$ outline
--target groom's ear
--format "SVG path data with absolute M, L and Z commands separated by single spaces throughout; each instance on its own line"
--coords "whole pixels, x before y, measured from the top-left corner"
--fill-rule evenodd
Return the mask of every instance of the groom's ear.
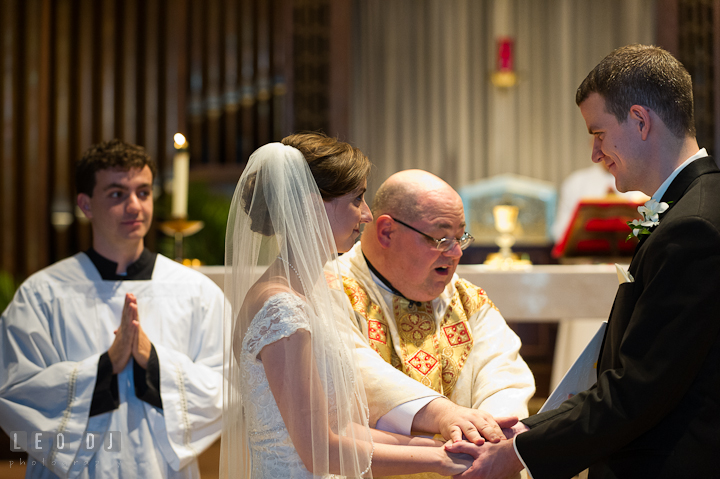
M 635 121 L 635 126 L 643 141 L 647 140 L 652 124 L 652 118 L 648 109 L 640 105 L 633 105 L 630 109 L 629 115 L 630 121 Z
M 395 223 L 389 215 L 381 215 L 375 219 L 375 233 L 378 243 L 384 248 L 389 248 L 392 237 L 396 231 L 396 227 Z

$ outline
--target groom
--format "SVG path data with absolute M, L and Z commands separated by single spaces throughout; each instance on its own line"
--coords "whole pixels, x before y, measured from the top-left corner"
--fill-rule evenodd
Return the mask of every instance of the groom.
M 575 97 L 593 140 L 592 161 L 607 165 L 620 191 L 641 190 L 659 203 L 659 224 L 652 217 L 645 228 L 635 228 L 641 238 L 625 281 L 619 286 L 598 363 L 597 384 L 567 401 L 557 409 L 528 418 L 514 427 L 514 440 L 485 445 L 474 466 L 460 477 L 502 477 L 526 467 L 534 479 L 571 477 L 589 466 L 591 478 L 637 478 L 716 477 L 718 469 L 717 455 L 720 450 L 720 296 L 720 171 L 704 149 L 699 149 L 695 136 L 691 78 L 682 65 L 666 51 L 653 46 L 630 45 L 611 52 L 584 80 Z

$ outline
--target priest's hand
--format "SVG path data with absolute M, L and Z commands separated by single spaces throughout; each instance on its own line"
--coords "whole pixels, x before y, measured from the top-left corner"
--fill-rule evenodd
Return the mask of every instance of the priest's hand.
M 515 452 L 512 440 L 503 440 L 498 443 L 487 443 L 481 446 L 477 455 L 473 454 L 474 460 L 472 466 L 464 472 L 452 477 L 458 479 L 468 479 L 472 478 L 491 479 L 501 479 L 510 477 L 520 472 L 524 468 L 517 456 Z M 444 447 L 448 453 L 455 453 L 464 452 L 463 441 L 447 445 Z
M 517 418 L 493 418 L 490 414 L 483 411 L 458 406 L 445 398 L 436 398 L 429 403 L 415 415 L 412 425 L 413 431 L 419 431 L 439 433 L 445 438 L 457 442 L 462 440 L 463 436 L 469 441 L 480 446 L 484 441 L 497 442 L 505 438 L 501 428 L 509 428 L 517 423 Z
M 137 328 L 134 323 L 137 321 L 137 301 L 133 294 L 127 294 L 125 298 L 125 302 L 121 318 L 121 323 L 119 327 L 115 332 L 115 338 L 108 351 L 108 355 L 113 365 L 113 374 L 118 374 L 124 369 L 132 354 L 133 346 L 136 341 L 137 332 Z

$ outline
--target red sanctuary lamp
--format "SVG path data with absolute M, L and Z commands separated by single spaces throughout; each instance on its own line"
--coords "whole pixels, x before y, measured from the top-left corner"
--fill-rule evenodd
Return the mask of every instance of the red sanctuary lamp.
M 491 80 L 494 85 L 501 88 L 508 88 L 514 86 L 517 82 L 517 76 L 514 70 L 514 41 L 512 37 L 499 37 L 496 42 L 496 68 L 491 77 Z

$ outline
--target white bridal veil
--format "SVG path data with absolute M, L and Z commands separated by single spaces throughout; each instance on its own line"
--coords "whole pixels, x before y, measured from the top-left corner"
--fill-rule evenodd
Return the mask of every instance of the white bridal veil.
M 314 383 L 307 389 L 309 410 L 294 408 L 282 416 L 285 424 L 309 422 L 312 445 L 313 474 L 321 477 L 329 475 L 330 459 L 339 453 L 340 474 L 349 477 L 370 477 L 372 446 L 368 424 L 368 409 L 360 376 L 356 370 L 352 355 L 350 332 L 339 319 L 352 317 L 344 299 L 340 275 L 333 263 L 337 254 L 332 232 L 319 191 L 303 155 L 295 148 L 277 142 L 260 147 L 251 157 L 238 183 L 232 202 L 227 226 L 224 289 L 232 309 L 224 326 L 225 377 L 221 469 L 221 477 L 251 478 L 247 420 L 244 415 L 243 392 L 239 387 L 243 367 L 240 349 L 246 332 L 262 303 L 275 288 L 290 287 L 303 301 L 310 325 L 310 342 L 313 371 L 302 372 Z M 287 384 L 297 367 L 293 368 L 293 358 L 286 355 L 283 377 Z M 330 440 L 337 434 L 340 440 Z

